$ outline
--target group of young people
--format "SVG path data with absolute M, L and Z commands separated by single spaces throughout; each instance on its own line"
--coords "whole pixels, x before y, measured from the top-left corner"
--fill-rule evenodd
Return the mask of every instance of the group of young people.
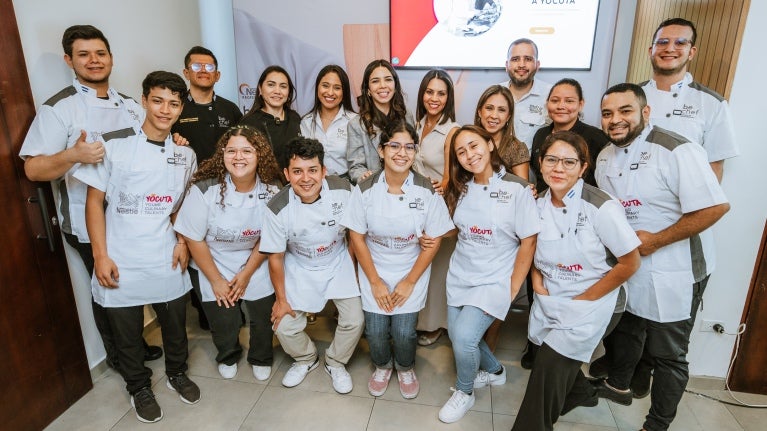
M 507 57 L 510 82 L 489 87 L 478 99 L 473 125 L 458 125 L 455 120 L 455 94 L 451 77 L 441 69 L 427 71 L 417 92 L 415 118 L 407 111 L 398 75 L 389 62 L 376 59 L 365 68 L 355 114 L 349 77 L 341 67 L 329 64 L 317 73 L 314 108 L 302 117 L 290 108 L 297 92 L 286 69 L 268 66 L 258 81 L 256 104 L 243 116 L 212 89 L 220 75 L 214 53 L 197 46 L 186 55 L 184 71 L 190 90 L 178 74 L 152 71 L 143 82 L 142 108 L 107 86 L 112 57 L 105 36 L 92 26 L 73 26 L 64 35 L 65 58 L 75 72 L 75 83 L 42 106 L 21 151 L 30 180 L 62 180 L 62 230 L 92 257 L 94 309 L 107 316 L 99 327 L 112 366 L 124 376 L 138 420 L 155 423 L 164 416 L 152 393 L 142 337 L 144 305 L 152 304 L 161 325 L 169 387 L 188 403 L 200 401 L 200 390 L 187 376 L 186 293 L 192 290 L 210 327 L 221 377 L 234 378 L 243 350 L 238 339 L 245 306 L 251 332 L 247 359 L 257 380 L 272 376 L 273 333 L 293 362 L 281 384 L 293 388 L 321 364 L 317 348 L 306 332 L 307 318 L 333 301 L 339 313 L 334 338 L 324 353 L 323 366 L 338 394 L 350 393 L 354 385 L 346 367 L 364 330 L 373 366 L 367 389 L 374 396 L 383 396 L 394 373 L 403 398 L 415 398 L 420 391 L 415 366 L 417 344 L 431 345 L 446 328 L 453 350 L 457 374 L 452 394 L 438 413 L 441 422 L 458 422 L 474 404 L 476 389 L 506 382 L 506 369 L 493 354 L 500 325 L 524 284 L 531 304 L 525 365 L 533 370 L 513 430 L 551 430 L 558 417 L 579 406 L 594 406 L 601 396 L 627 405 L 634 394 L 628 384 L 643 356 L 654 370 L 653 407 L 643 428 L 649 431 L 668 429 L 686 382 L 686 350 L 698 295 L 707 273 L 698 235 L 724 215 L 729 207 L 699 136 L 656 128 L 644 89 L 624 83 L 607 89 L 601 101 L 601 130 L 580 121 L 584 99 L 579 82 L 566 78 L 549 87 L 534 77 L 539 66 L 537 47 L 529 38 L 512 41 Z M 651 58 L 678 65 L 658 76 L 683 78 L 694 53 L 695 29 L 689 21 L 678 19 L 661 23 L 650 47 Z M 588 381 L 580 369 L 614 327 L 622 338 L 608 343 L 604 379 Z M 699 97 L 711 96 L 696 83 Z M 53 132 L 52 121 L 65 124 Z

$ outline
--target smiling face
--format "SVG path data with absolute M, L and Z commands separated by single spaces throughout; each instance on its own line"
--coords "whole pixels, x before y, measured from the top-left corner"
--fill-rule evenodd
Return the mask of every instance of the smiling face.
M 275 71 L 268 74 L 261 85 L 258 87 L 260 96 L 263 102 L 266 111 L 281 111 L 287 100 L 290 92 L 289 78 L 280 72 Z
M 547 108 L 549 115 L 556 127 L 566 130 L 569 130 L 576 122 L 585 102 L 579 96 L 574 86 L 567 84 L 560 84 L 553 88 L 547 102 Z
M 395 88 L 395 81 L 393 76 L 389 69 L 383 66 L 379 66 L 372 71 L 368 80 L 368 93 L 371 97 L 376 107 L 384 113 L 388 113 L 391 100 L 394 96 Z
M 404 147 L 414 145 L 414 140 L 410 134 L 406 132 L 397 132 L 391 137 L 389 142 L 400 144 L 398 149 L 393 149 L 391 145 L 381 145 L 378 150 L 379 156 L 383 159 L 385 171 L 394 174 L 401 174 L 409 171 L 415 159 L 416 149 L 409 150 Z
M 454 139 L 454 146 L 453 150 L 460 165 L 469 172 L 475 175 L 485 175 L 489 177 L 492 173 L 491 154 L 494 149 L 493 143 L 487 141 L 479 135 L 470 131 L 462 131 Z
M 220 78 L 220 72 L 216 70 L 212 72 L 206 72 L 204 65 L 206 64 L 215 65 L 215 61 L 211 56 L 203 54 L 192 54 L 186 68 L 183 70 L 184 76 L 190 83 L 190 87 L 207 90 L 213 87 Z M 199 72 L 195 72 L 192 70 L 190 65 L 195 63 L 203 65 L 203 66 Z
M 548 149 L 545 155 L 542 155 L 540 162 L 542 176 L 554 196 L 560 199 L 575 185 L 578 180 L 584 173 L 587 167 L 586 164 L 582 163 L 576 150 L 571 144 L 561 140 L 557 140 Z M 573 167 L 568 170 L 569 163 L 565 159 L 578 161 Z M 552 166 L 551 162 L 554 158 L 559 159 Z M 549 163 L 545 160 L 549 157 Z
M 343 98 L 343 88 L 341 80 L 336 72 L 329 72 L 322 77 L 317 88 L 317 95 L 323 110 L 334 111 L 338 109 L 342 102 Z
M 664 75 L 674 75 L 681 72 L 686 72 L 688 64 L 695 56 L 697 48 L 691 44 L 693 32 L 690 27 L 679 25 L 670 25 L 659 29 L 656 35 L 653 44 L 649 49 L 649 54 L 654 73 Z M 657 41 L 662 39 L 670 41 L 664 46 L 659 45 Z M 678 46 L 676 41 L 686 40 L 688 42 L 682 46 Z
M 530 43 L 519 43 L 511 47 L 510 55 L 507 60 L 506 65 L 507 72 L 510 78 L 512 85 L 516 87 L 525 87 L 533 82 L 536 73 L 540 65 L 535 52 L 535 48 Z
M 603 131 L 607 134 L 611 142 L 620 147 L 628 145 L 638 136 L 642 133 L 649 118 L 650 110 L 650 106 L 641 107 L 637 98 L 631 91 L 606 94 L 603 98 L 601 108 L 601 122 Z
M 447 102 L 448 96 L 448 88 L 445 82 L 437 78 L 433 78 L 428 83 L 423 95 L 422 101 L 428 116 L 435 117 L 441 116 Z
M 145 121 L 142 127 L 147 136 L 168 136 L 172 126 L 177 120 L 181 113 L 183 107 L 183 103 L 177 92 L 173 93 L 170 89 L 159 87 L 151 87 L 147 96 L 142 96 L 142 104 L 146 112 L 146 116 Z
M 245 136 L 231 136 L 223 150 L 224 154 L 224 164 L 226 169 L 229 173 L 233 180 L 242 180 L 251 181 L 255 179 L 258 163 L 257 150 L 248 140 Z
M 291 186 L 295 194 L 300 198 L 303 203 L 311 203 L 317 200 L 320 195 L 323 180 L 326 174 L 326 168 L 321 165 L 318 156 L 307 160 L 297 156 L 293 156 L 289 161 L 288 167 L 284 169 L 284 174 Z
M 498 140 L 498 135 L 507 124 L 511 117 L 511 110 L 507 99 L 500 94 L 494 94 L 487 98 L 478 111 L 481 126 Z
M 110 76 L 113 64 L 112 54 L 108 51 L 105 43 L 99 39 L 76 39 L 72 45 L 72 56 L 64 55 L 65 61 L 73 70 L 77 79 L 81 83 L 93 87 L 100 85 L 106 85 Z

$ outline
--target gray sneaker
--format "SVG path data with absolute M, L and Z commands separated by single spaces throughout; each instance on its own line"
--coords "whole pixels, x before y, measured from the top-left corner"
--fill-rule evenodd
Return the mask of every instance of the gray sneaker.
M 183 372 L 174 376 L 169 376 L 166 382 L 166 386 L 170 389 L 178 393 L 179 396 L 182 401 L 188 404 L 194 404 L 200 401 L 201 396 L 199 387 L 187 377 Z
M 135 410 L 136 416 L 140 422 L 151 423 L 157 422 L 163 418 L 163 412 L 159 405 L 156 401 L 155 396 L 151 388 L 147 386 L 134 393 L 131 397 L 131 404 Z

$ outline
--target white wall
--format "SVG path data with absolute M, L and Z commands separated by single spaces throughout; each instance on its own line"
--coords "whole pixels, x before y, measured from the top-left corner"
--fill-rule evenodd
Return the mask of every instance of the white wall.
M 764 42 L 767 38 L 767 2 L 753 1 L 750 6 L 730 100 L 737 137 L 742 155 L 726 162 L 723 186 L 731 204 L 731 210 L 715 227 L 718 258 L 718 265 L 710 280 L 704 300 L 704 307 L 698 318 L 699 323 L 703 319 L 723 321 L 727 332 L 734 332 L 740 321 L 750 281 L 754 270 L 755 260 L 767 216 L 767 201 L 765 197 L 765 140 L 761 122 L 757 115 L 763 115 L 764 97 L 763 62 Z M 700 332 L 697 325 L 694 330 L 689 358 L 691 374 L 721 377 L 725 376 L 735 339 L 734 336 Z M 764 328 L 747 328 L 751 332 Z
M 114 69 L 109 83 L 121 92 L 140 100 L 142 79 L 152 70 L 165 70 L 181 73 L 184 56 L 190 47 L 201 42 L 198 3 L 185 0 L 155 0 L 107 1 L 70 0 L 66 1 L 48 0 L 15 0 L 13 2 L 36 107 L 61 89 L 72 84 L 73 74 L 63 60 L 61 37 L 67 27 L 77 24 L 91 24 L 102 30 L 110 43 L 114 58 Z M 67 246 L 67 256 L 89 363 L 92 368 L 105 358 L 103 346 L 93 321 L 90 305 L 89 277 L 76 253 Z

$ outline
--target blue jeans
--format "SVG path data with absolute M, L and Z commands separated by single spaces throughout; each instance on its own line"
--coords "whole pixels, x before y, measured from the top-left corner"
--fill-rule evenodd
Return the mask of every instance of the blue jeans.
M 377 368 L 389 369 L 393 366 L 400 371 L 407 371 L 414 367 L 417 338 L 416 328 L 418 312 L 392 315 L 391 316 L 365 311 L 365 332 L 369 347 L 372 361 Z M 392 349 L 389 342 L 393 345 L 394 359 L 392 364 Z
M 456 365 L 457 374 L 456 389 L 470 394 L 473 390 L 473 383 L 479 369 L 492 373 L 500 371 L 502 366 L 492 353 L 482 337 L 495 318 L 476 307 L 467 305 L 459 307 L 448 306 L 448 332 L 453 348 Z

